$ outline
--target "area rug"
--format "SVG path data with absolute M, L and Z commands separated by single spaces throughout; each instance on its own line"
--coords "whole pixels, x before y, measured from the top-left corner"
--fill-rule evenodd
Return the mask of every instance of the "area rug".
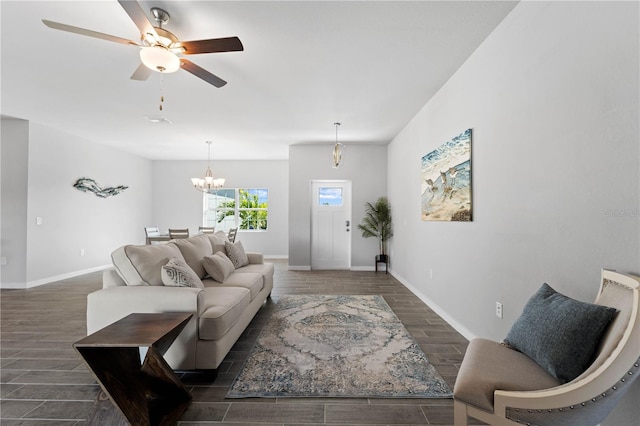
M 246 361 L 227 394 L 226 398 L 267 397 L 364 397 L 397 398 L 447 398 L 452 396 L 450 388 L 428 360 L 423 352 L 381 296 L 304 296 L 282 296 L 257 340 Z

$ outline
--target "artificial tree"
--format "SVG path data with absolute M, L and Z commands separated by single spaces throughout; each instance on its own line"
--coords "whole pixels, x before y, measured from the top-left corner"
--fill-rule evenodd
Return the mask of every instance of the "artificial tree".
M 393 236 L 391 208 L 388 198 L 383 196 L 378 198 L 374 204 L 367 202 L 366 205 L 365 216 L 362 221 L 357 227 L 362 231 L 363 238 L 375 237 L 378 239 L 380 252 L 379 257 L 379 261 L 386 261 L 387 257 L 386 250 L 386 244 L 388 239 Z

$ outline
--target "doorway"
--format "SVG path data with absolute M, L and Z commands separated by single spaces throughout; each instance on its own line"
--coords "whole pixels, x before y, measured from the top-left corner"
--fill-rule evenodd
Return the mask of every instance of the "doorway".
M 311 182 L 312 189 L 311 208 L 311 269 L 322 269 L 349 270 L 351 265 L 351 181 L 329 181 L 315 180 Z

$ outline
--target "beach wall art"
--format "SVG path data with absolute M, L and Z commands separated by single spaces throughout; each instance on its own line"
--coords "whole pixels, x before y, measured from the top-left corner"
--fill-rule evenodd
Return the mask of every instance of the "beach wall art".
M 466 131 L 446 142 L 438 148 L 422 157 L 421 162 L 421 216 L 423 221 L 472 221 L 471 164 L 471 151 L 472 129 L 467 129 Z

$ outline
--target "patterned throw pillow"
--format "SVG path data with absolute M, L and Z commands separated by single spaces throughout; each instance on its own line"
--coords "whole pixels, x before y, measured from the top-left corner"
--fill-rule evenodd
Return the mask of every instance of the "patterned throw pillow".
M 233 243 L 226 241 L 225 246 L 226 253 L 228 257 L 233 263 L 236 269 L 249 264 L 249 261 L 241 241 Z
M 235 271 L 235 267 L 231 260 L 221 251 L 217 251 L 214 255 L 206 256 L 202 259 L 202 264 L 208 275 L 216 281 L 222 283 Z
M 204 286 L 198 275 L 194 272 L 192 268 L 187 265 L 186 262 L 178 258 L 172 258 L 162 267 L 161 274 L 162 283 L 166 286 L 204 288 Z

